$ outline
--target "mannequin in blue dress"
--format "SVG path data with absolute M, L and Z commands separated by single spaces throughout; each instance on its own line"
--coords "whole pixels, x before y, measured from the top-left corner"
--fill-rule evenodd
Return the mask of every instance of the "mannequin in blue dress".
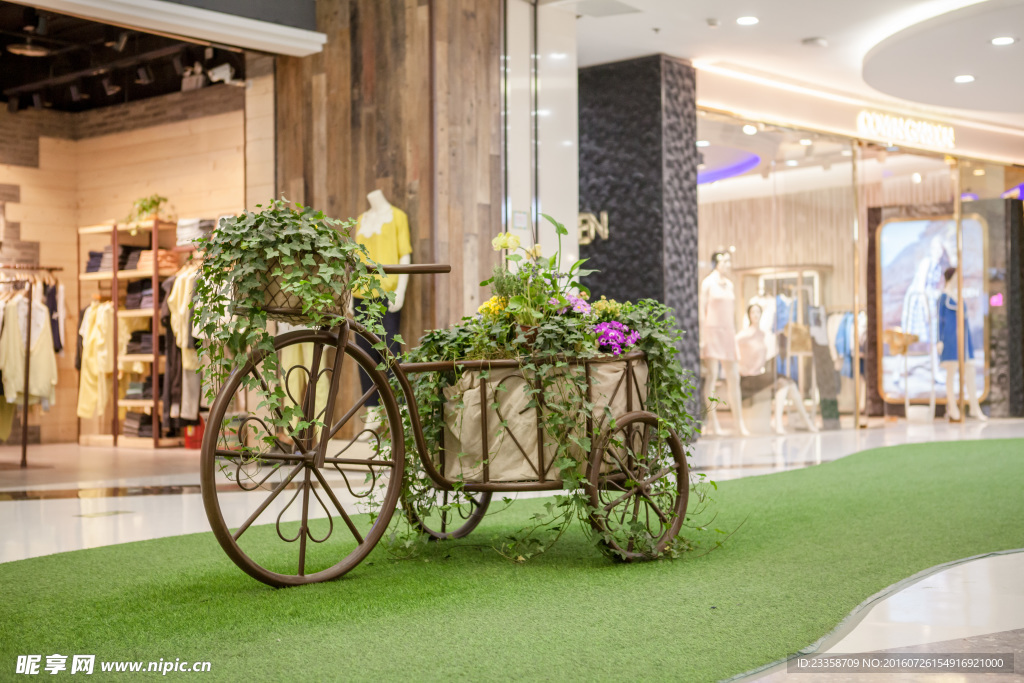
M 947 394 L 946 413 L 950 420 L 959 421 L 960 413 L 958 405 L 958 385 L 957 378 L 959 370 L 958 345 L 958 306 L 956 296 L 956 267 L 949 267 L 944 271 L 945 287 L 938 301 L 938 340 L 939 360 L 946 373 L 946 388 Z M 969 402 L 971 416 L 982 421 L 988 420 L 981 409 L 976 388 L 976 375 L 973 362 L 974 352 L 970 330 L 965 326 L 965 351 L 964 372 L 965 396 Z

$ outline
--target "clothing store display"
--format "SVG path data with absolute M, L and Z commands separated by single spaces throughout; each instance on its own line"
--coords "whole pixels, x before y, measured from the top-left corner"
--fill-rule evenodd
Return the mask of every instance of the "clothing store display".
M 83 342 L 83 349 L 79 384 L 78 417 L 85 419 L 92 418 L 106 406 L 108 392 L 108 376 L 113 370 L 113 324 L 114 312 L 113 303 L 109 302 L 95 302 L 88 307 L 80 329 Z
M 399 209 L 391 206 L 392 218 L 378 227 L 373 225 L 371 230 L 360 230 L 364 220 L 369 220 L 365 213 L 359 217 L 355 233 L 356 241 L 366 247 L 370 257 L 379 264 L 398 264 L 402 258 L 412 253 L 407 214 Z M 381 282 L 382 289 L 387 292 L 394 292 L 398 287 L 399 275 L 386 275 Z M 367 294 L 356 291 L 353 296 L 361 298 Z
M 46 285 L 45 290 L 45 298 L 50 320 L 51 334 L 55 353 L 60 354 L 64 349 L 65 329 L 64 321 L 65 315 L 65 299 L 64 286 L 60 283 L 53 285 Z
M 193 421 L 198 419 L 202 395 L 201 378 L 198 371 L 200 366 L 193 338 L 193 324 L 192 315 L 195 283 L 199 270 L 197 261 L 183 266 L 176 275 L 167 298 L 169 329 L 173 332 L 174 340 L 180 353 L 182 366 L 180 410 L 178 417 L 173 414 L 173 407 L 171 416 Z
M 947 293 L 943 291 L 938 300 L 937 310 L 938 324 L 938 340 L 942 345 L 939 362 L 959 361 L 958 348 L 958 301 Z M 974 359 L 974 350 L 969 325 L 965 323 L 965 338 L 964 347 L 967 360 Z
M 175 284 L 176 276 L 172 276 L 161 284 L 162 302 L 160 312 L 160 319 L 165 331 L 164 335 L 166 352 L 165 365 L 165 376 L 162 386 L 161 394 L 162 400 L 162 424 L 171 429 L 178 429 L 185 425 L 181 418 L 182 377 L 181 352 L 175 339 L 173 329 L 170 323 L 170 314 L 168 306 L 169 294 Z
M 19 402 L 24 388 L 23 381 L 25 369 L 27 344 L 30 367 L 29 372 L 29 401 L 39 401 L 46 410 L 54 404 L 56 397 L 57 365 L 50 325 L 49 311 L 44 304 L 33 302 L 31 335 L 27 328 L 29 301 L 24 297 L 17 297 L 5 305 L 3 320 L 3 329 L 0 333 L 0 364 L 5 400 L 10 403 Z
M 702 358 L 730 361 L 737 361 L 735 320 L 736 310 L 736 302 L 733 283 L 723 276 L 712 273 L 706 280 L 706 297 L 703 327 L 701 331 L 703 342 L 700 355 Z

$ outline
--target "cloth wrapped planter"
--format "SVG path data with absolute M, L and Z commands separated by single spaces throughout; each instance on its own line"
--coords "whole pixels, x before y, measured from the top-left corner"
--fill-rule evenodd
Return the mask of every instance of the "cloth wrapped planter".
M 559 479 L 559 472 L 553 465 L 557 448 L 554 437 L 540 428 L 542 408 L 531 404 L 534 398 L 528 389 L 537 379 L 517 368 L 466 371 L 456 384 L 446 389 L 444 448 L 436 463 L 444 478 L 469 482 L 517 482 Z M 642 409 L 647 397 L 648 367 L 640 355 L 632 359 L 608 361 L 599 360 L 560 369 L 565 377 L 552 382 L 544 391 L 556 395 L 560 404 L 580 400 L 578 386 L 569 373 L 589 374 L 590 399 L 594 402 L 592 441 L 606 430 L 611 418 Z M 569 456 L 579 460 L 591 457 L 574 445 L 569 450 Z M 586 422 L 581 416 L 577 434 L 586 434 Z

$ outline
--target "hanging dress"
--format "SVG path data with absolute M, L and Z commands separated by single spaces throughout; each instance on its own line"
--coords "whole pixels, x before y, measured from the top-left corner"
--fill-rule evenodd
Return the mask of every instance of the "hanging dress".
M 944 292 L 939 296 L 938 307 L 938 339 L 942 346 L 942 350 L 939 360 L 941 362 L 958 361 L 958 301 Z M 968 361 L 974 359 L 974 351 L 969 326 L 965 324 L 966 341 L 964 345 Z

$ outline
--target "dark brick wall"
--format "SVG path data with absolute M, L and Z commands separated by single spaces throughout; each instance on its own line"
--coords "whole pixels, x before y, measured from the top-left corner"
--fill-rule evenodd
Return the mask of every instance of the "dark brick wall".
M 76 114 L 43 110 L 24 110 L 13 115 L 4 108 L 0 113 L 0 164 L 37 168 L 39 164 L 39 137 L 45 137 L 76 140 L 122 132 L 240 110 L 245 108 L 245 90 L 240 86 L 217 85 L 195 91 L 174 93 L 145 100 L 92 110 Z
M 697 175 L 695 76 L 692 66 L 663 55 L 658 55 L 579 70 L 580 208 L 581 212 L 609 212 L 609 238 L 581 246 L 581 257 L 589 259 L 587 266 L 601 271 L 584 280 L 594 295 L 620 299 L 654 298 L 674 308 L 680 326 L 687 334 L 679 349 L 682 365 L 695 373 L 699 371 L 697 304 Z
M 72 138 L 74 126 L 73 115 L 61 112 L 26 110 L 13 115 L 5 107 L 0 112 L 0 164 L 37 168 L 39 164 L 39 137 Z
M 695 374 L 699 374 L 698 309 L 696 302 L 699 289 L 698 275 L 697 172 L 699 157 L 695 143 L 697 138 L 695 70 L 690 65 L 665 57 L 662 62 L 663 84 L 663 158 L 662 162 L 663 184 L 663 242 L 664 302 L 675 310 L 679 325 L 687 334 L 679 348 L 681 364 Z
M 215 85 L 195 91 L 175 93 L 106 108 L 91 110 L 75 115 L 74 139 L 81 139 L 123 132 L 131 130 L 220 114 L 245 109 L 245 92 L 243 87 L 228 85 Z
M 581 69 L 579 73 L 580 212 L 608 212 L 609 238 L 581 246 L 581 257 L 589 260 L 586 267 L 600 271 L 583 279 L 596 298 L 602 295 L 619 300 L 646 298 L 664 300 L 663 231 L 661 56 L 655 56 Z
M 1009 199 L 1006 203 L 1006 225 L 1008 236 L 1007 278 L 1005 304 L 1008 308 L 1007 315 L 1007 338 L 1010 369 L 1009 415 L 1017 417 L 1024 416 L 1024 201 Z

